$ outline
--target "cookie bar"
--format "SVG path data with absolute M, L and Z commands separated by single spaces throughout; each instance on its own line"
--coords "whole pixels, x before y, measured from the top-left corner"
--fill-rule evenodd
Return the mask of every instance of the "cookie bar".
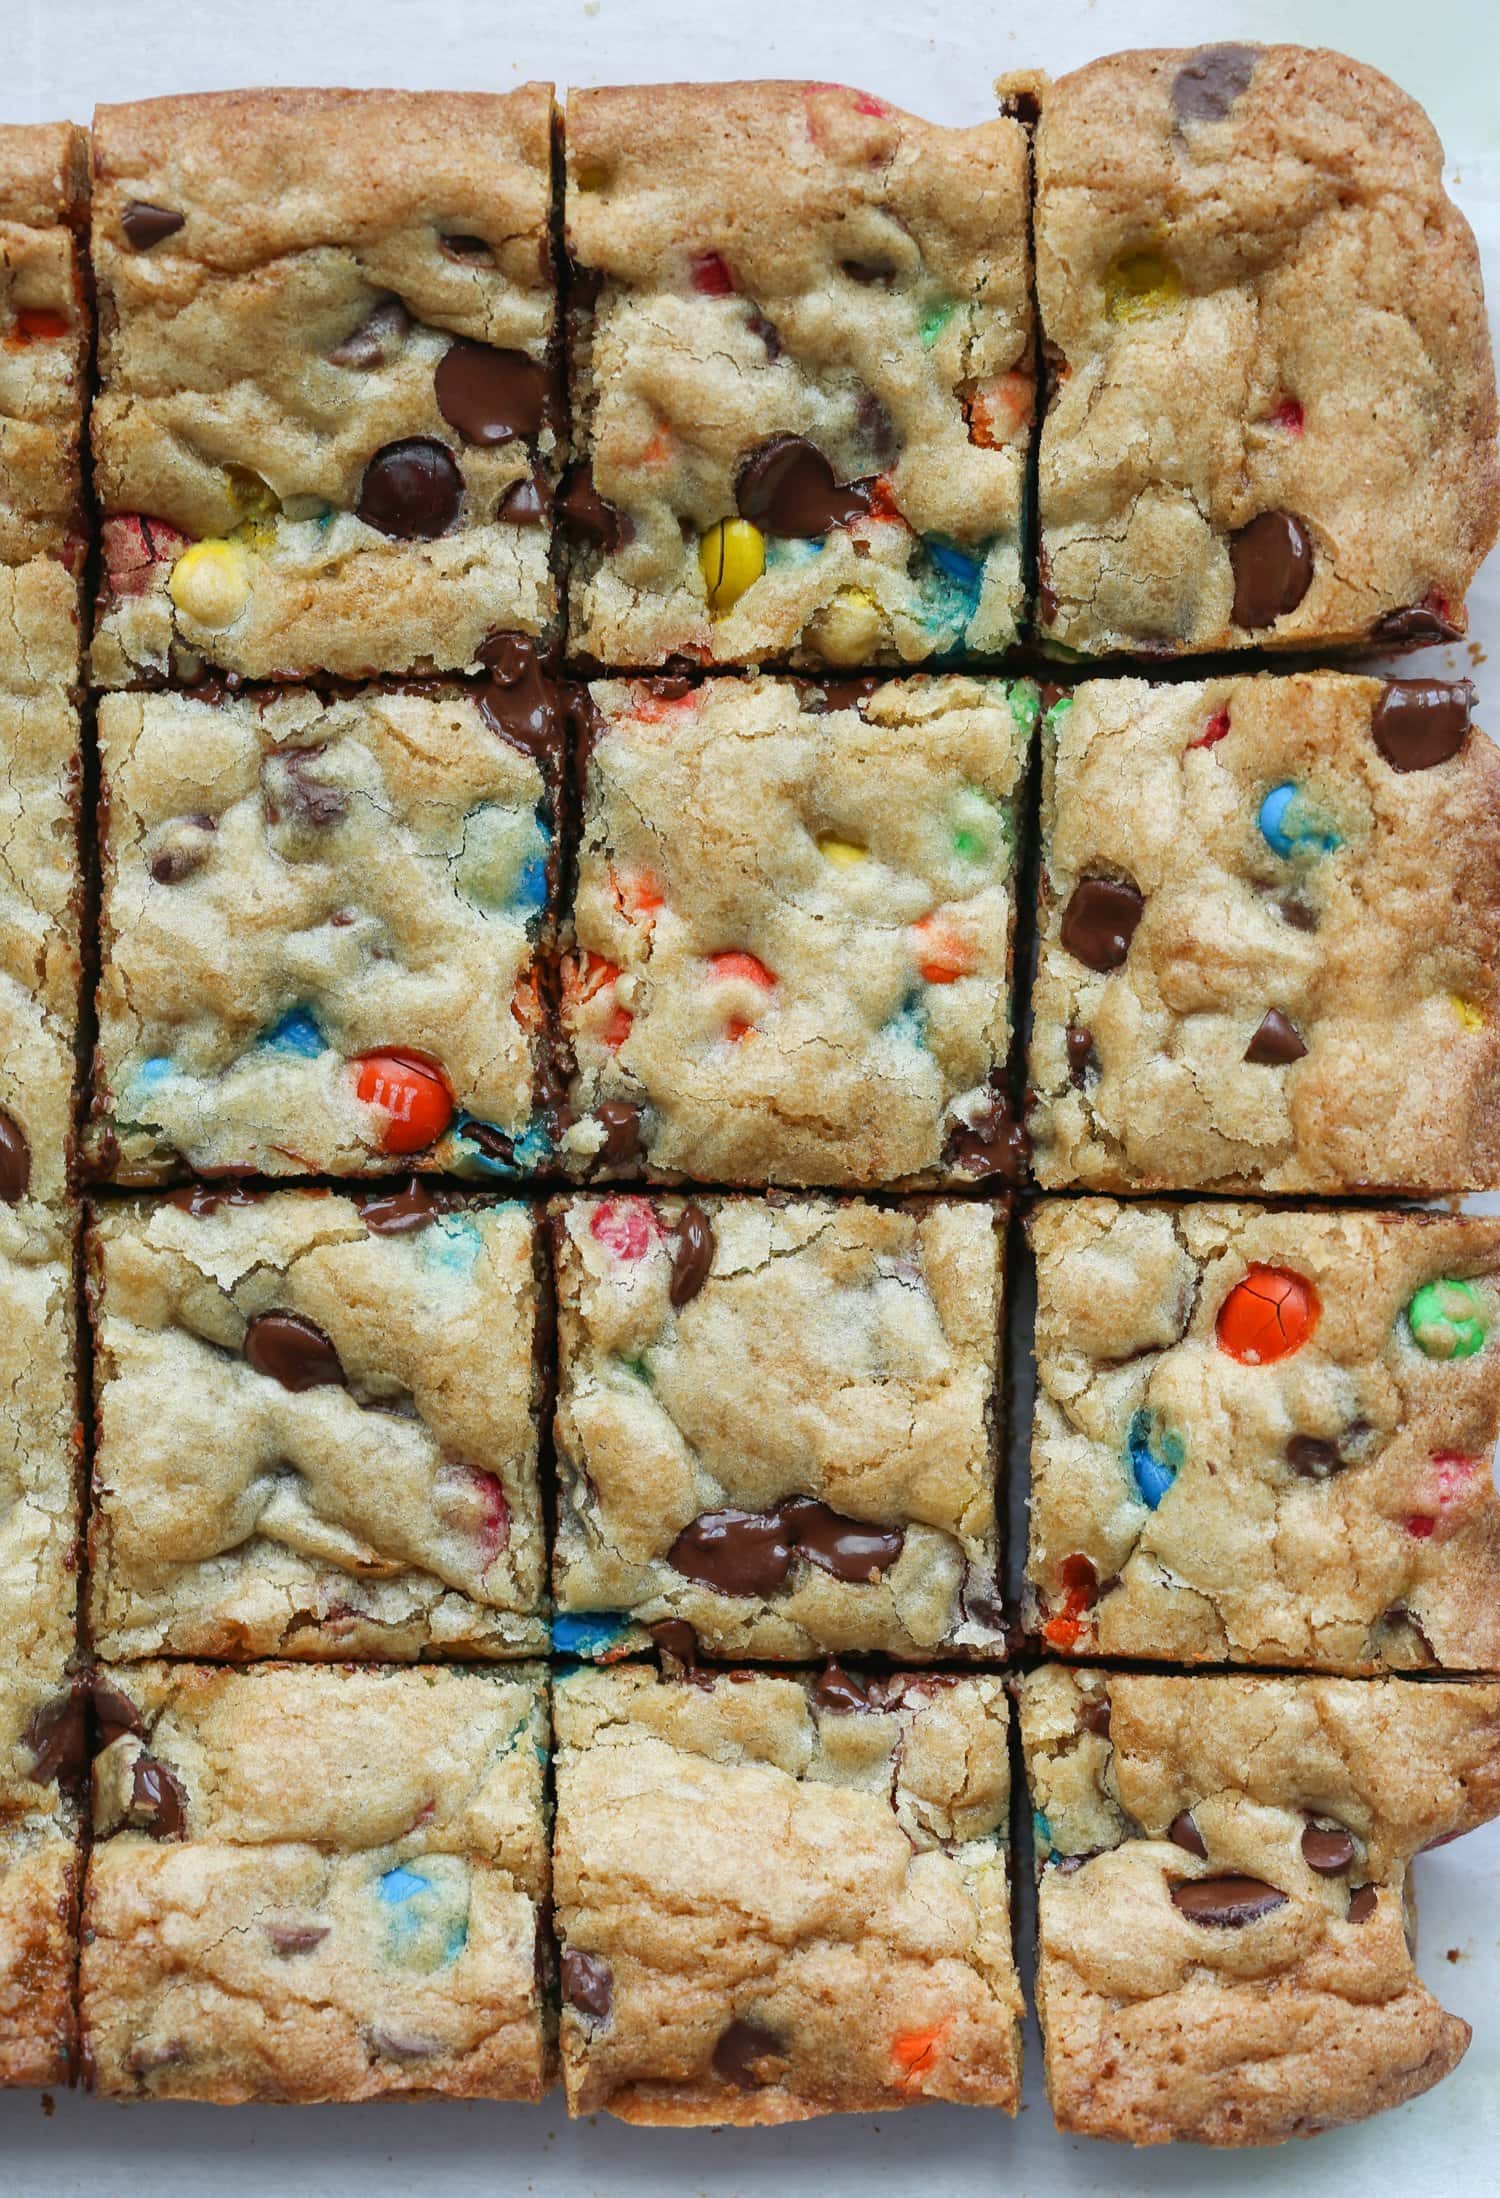
M 1001 1679 L 901 1676 L 864 1684 L 831 1665 L 820 1681 L 738 1671 L 688 1683 L 621 1666 L 561 1677 L 554 1692 L 557 1738 L 556 1925 L 561 1946 L 561 2061 L 571 2114 L 606 2110 L 632 2123 L 781 2123 L 833 2111 L 884 2110 L 931 2099 L 1017 2109 L 1021 2002 L 1012 1953 L 1008 1879 L 1009 1708 Z
M 0 127 L 0 692 L 32 692 L 53 678 L 75 679 L 78 653 L 77 579 L 85 553 L 80 456 L 89 329 L 85 283 L 77 231 L 87 219 L 87 151 L 83 132 L 65 124 Z
M 1021 520 L 1034 399 L 1026 131 L 1011 117 L 960 130 L 932 126 L 867 95 L 831 84 L 757 83 L 610 88 L 568 96 L 566 234 L 572 266 L 575 461 L 557 509 L 571 542 L 570 621 L 573 645 L 607 665 L 651 667 L 679 655 L 700 663 L 911 664 L 963 650 L 991 655 L 1015 640 L 1022 602 Z
M 1019 1175 L 1022 1148 L 1005 1096 L 1017 803 L 1038 703 L 1030 684 L 945 677 L 819 688 L 787 681 L 601 682 L 590 689 L 598 724 L 587 762 L 572 955 L 563 972 L 563 1029 L 573 1057 L 573 1123 L 562 1143 L 574 1171 L 728 1183 L 892 1187 Z
M 308 692 L 202 699 L 180 694 L 106 696 L 98 713 L 106 814 L 94 1150 L 100 1172 L 136 1184 L 199 1172 L 375 1174 L 405 1165 L 470 1175 L 507 1175 L 539 1164 L 549 1148 L 545 1020 L 539 994 L 539 952 L 550 937 L 556 888 L 562 689 L 542 675 L 529 644 L 517 644 L 517 680 L 444 693 L 361 691 L 324 700 Z
M 548 515 L 561 425 L 550 224 L 551 88 L 533 83 L 506 95 L 284 90 L 232 92 L 100 108 L 94 126 L 93 261 L 100 294 L 102 384 L 92 415 L 95 487 L 102 510 L 104 569 L 92 666 L 101 685 L 120 686 L 217 667 L 255 679 L 473 669 L 496 634 L 548 635 L 556 616 Z
M 547 1736 L 546 1677 L 536 1668 L 502 1674 L 265 1667 L 243 1673 L 161 1664 L 102 1672 L 96 1697 L 100 1748 L 94 1767 L 94 1847 L 87 1874 L 81 2000 L 85 2069 L 94 2090 L 114 2097 L 322 2102 L 405 2094 L 536 2100 L 546 2088 L 553 2058 L 540 1955 L 549 1872 L 543 1789 Z
M 1005 1209 L 976 1201 L 884 1209 L 850 1202 L 618 1197 L 560 1203 L 552 1213 L 559 1306 L 558 1531 L 554 1554 L 557 1645 L 622 1645 L 782 1659 L 861 1650 L 909 1658 L 1004 1648 L 996 1509 L 998 1367 Z
M 320 1192 L 251 1193 L 202 1185 L 157 1203 L 114 1203 L 95 1210 L 88 1243 L 98 1385 L 90 1596 L 95 1647 L 109 1660 L 131 1660 L 160 1653 L 236 1661 L 277 1654 L 313 1658 L 512 1657 L 544 1646 L 544 1558 L 537 1483 L 538 1423 L 544 1406 L 543 1297 L 530 1210 L 430 1192 L 418 1181 L 356 1201 Z
M 1049 389 L 1040 445 L 1040 637 L 1083 654 L 1392 645 L 1453 638 L 1465 629 L 1464 595 L 1500 524 L 1494 372 L 1475 239 L 1442 187 L 1442 150 L 1426 115 L 1384 76 L 1338 53 L 1225 44 L 1193 51 L 1136 51 L 1098 61 L 1048 87 L 1036 139 L 1035 269 Z
M 1037 1268 L 1037 1395 L 1032 1444 L 1029 1620 L 1056 1651 L 1194 1662 L 1264 1663 L 1356 1672 L 1385 1668 L 1500 1669 L 1500 1506 L 1489 1465 L 1500 1433 L 1500 1219 L 1445 1214 L 1271 1210 L 1241 1205 L 1125 1205 L 1093 1198 L 1042 1204 L 1028 1222 Z
M 1019 1698 L 1040 1871 L 1037 1992 L 1050 2104 L 1063 2131 L 1143 2144 L 1177 2140 L 1232 2146 L 1269 2144 L 1359 2119 L 1428 2091 L 1457 2064 L 1469 2042 L 1469 2025 L 1446 2012 L 1418 1980 L 1409 1943 L 1411 1857 L 1500 1813 L 1500 1687 L 1316 1678 L 1115 1676 L 1049 1667 L 1025 1678 Z
M 1309 673 L 1151 687 L 1135 680 L 1090 682 L 1051 708 L 1045 725 L 1040 949 L 1030 1056 L 1036 1177 L 1046 1188 L 1435 1192 L 1500 1184 L 1500 754 L 1472 726 L 1469 684 Z
M 73 2051 L 80 1827 L 75 1790 L 85 1765 L 84 1706 L 73 1672 L 77 1643 L 81 1438 L 75 1370 L 72 1251 L 59 1214 L 24 1238 L 15 1210 L 0 1207 L 0 1386 L 8 1402 L 0 1439 L 0 2085 L 65 2082 Z

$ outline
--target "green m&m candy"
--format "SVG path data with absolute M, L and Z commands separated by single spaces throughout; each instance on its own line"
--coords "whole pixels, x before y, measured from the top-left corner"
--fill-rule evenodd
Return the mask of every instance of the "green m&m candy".
M 1406 1311 L 1413 1340 L 1426 1356 L 1446 1360 L 1469 1357 L 1479 1352 L 1486 1339 L 1488 1327 L 1478 1294 L 1468 1282 L 1452 1279 L 1445 1279 L 1423 1285 L 1414 1295 Z

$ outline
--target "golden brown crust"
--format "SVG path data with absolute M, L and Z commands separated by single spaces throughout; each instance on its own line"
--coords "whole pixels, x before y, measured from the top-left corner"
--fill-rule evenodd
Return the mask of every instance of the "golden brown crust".
M 76 1832 L 38 1818 L 0 1818 L 0 2087 L 59 2085 L 70 2079 L 76 2039 L 75 1983 L 78 1955 L 77 1919 L 80 1860 Z

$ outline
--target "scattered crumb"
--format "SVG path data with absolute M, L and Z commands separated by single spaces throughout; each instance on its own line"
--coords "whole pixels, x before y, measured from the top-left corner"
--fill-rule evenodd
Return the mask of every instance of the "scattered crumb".
M 1457 1964 L 1464 1958 L 1461 1949 L 1451 1946 L 1446 1952 L 1446 1960 L 1452 1964 Z
M 53 2097 L 49 2092 L 43 2091 L 40 2096 L 40 2103 L 42 2111 L 45 2117 L 51 2118 L 55 2112 L 55 2102 Z

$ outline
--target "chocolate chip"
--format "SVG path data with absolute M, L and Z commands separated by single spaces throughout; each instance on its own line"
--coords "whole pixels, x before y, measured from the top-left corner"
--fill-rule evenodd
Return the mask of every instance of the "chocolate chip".
M 168 1193 L 168 1202 L 196 1218 L 210 1218 L 221 1206 L 242 1207 L 257 1203 L 257 1194 L 237 1184 L 196 1182 Z
M 1080 1713 L 1080 1723 L 1087 1730 L 1106 1739 L 1110 1736 L 1111 1722 L 1111 1704 L 1107 1699 L 1086 1702 Z
M 208 858 L 209 848 L 198 839 L 180 840 L 160 850 L 150 861 L 150 874 L 155 882 L 166 885 L 178 884 L 203 867 Z M 197 814 L 177 819 L 177 829 L 212 834 L 217 830 L 216 820 L 207 814 Z
M 656 1623 L 647 1629 L 665 1664 L 676 1665 L 686 1674 L 697 1670 L 698 1642 L 694 1628 L 686 1620 L 670 1619 Z
M 434 370 L 434 392 L 440 413 L 469 443 L 489 447 L 538 436 L 547 412 L 551 383 L 547 367 L 518 350 L 497 348 L 465 338 L 453 341 Z
M 1207 1859 L 1207 1846 L 1190 1811 L 1182 1811 L 1174 1819 L 1169 1828 L 1169 1838 L 1181 1848 L 1200 1859 Z
M 712 2058 L 713 2071 L 723 2080 L 746 2090 L 758 2088 L 775 2078 L 761 2075 L 758 2064 L 779 2057 L 782 2050 L 780 2042 L 774 2034 L 755 2024 L 736 2019 L 725 2030 L 716 2044 Z
M 997 1177 L 1003 1182 L 1018 1186 L 1025 1181 L 1032 1150 L 1029 1134 L 1016 1118 L 1009 1099 L 991 1075 L 988 1099 L 970 1122 L 956 1120 L 950 1128 L 944 1151 L 945 1164 L 973 1177 Z
M 605 501 L 595 486 L 591 465 L 585 460 L 569 468 L 563 477 L 555 505 L 557 521 L 564 534 L 575 542 L 613 555 L 633 538 L 633 525 L 627 516 Z
M 1173 109 L 1179 121 L 1211 121 L 1223 119 L 1249 85 L 1258 56 L 1255 47 L 1228 43 L 1198 49 L 1174 77 L 1171 96 Z
M 1303 1859 L 1311 1870 L 1320 1875 L 1339 1875 L 1356 1860 L 1357 1849 L 1353 1838 L 1344 1828 L 1330 1829 L 1310 1824 L 1302 1834 L 1301 1849 Z
M 597 1164 L 619 1166 L 639 1156 L 641 1149 L 642 1110 L 638 1105 L 618 1100 L 604 1101 L 595 1111 L 592 1118 L 605 1132 L 603 1142 L 596 1156 Z
M 866 1713 L 872 1707 L 867 1689 L 863 1683 L 840 1666 L 836 1660 L 829 1659 L 812 1688 L 812 1700 L 818 1709 L 835 1714 Z
M 1286 1894 L 1254 1877 L 1231 1874 L 1218 1877 L 1189 1881 L 1172 1887 L 1172 1902 L 1184 1916 L 1198 1925 L 1237 1929 L 1263 1918 L 1286 1904 Z
M 1348 1921 L 1354 1924 L 1363 1924 L 1375 1914 L 1378 1907 L 1378 1890 L 1373 1884 L 1365 1884 L 1351 1890 L 1347 1913 Z
M 478 652 L 491 677 L 477 695 L 480 713 L 493 730 L 536 759 L 560 750 L 571 697 L 571 688 L 550 678 L 543 669 L 535 640 L 517 633 L 504 633 L 489 639 Z
M 304 749 L 287 751 L 268 760 L 270 766 L 266 803 L 267 820 L 273 825 L 286 821 L 315 830 L 325 830 L 342 821 L 348 813 L 351 799 L 346 789 L 326 784 L 309 775 L 312 764 L 325 753 L 325 743 Z
M 365 1199 L 360 1206 L 361 1217 L 367 1230 L 378 1235 L 404 1235 L 425 1229 L 432 1224 L 441 1209 L 438 1200 L 415 1174 L 403 1190 Z
M 275 1954 L 282 1958 L 291 1958 L 311 1952 L 330 1935 L 330 1926 L 312 1924 L 292 1925 L 268 1923 L 265 1927 L 267 1937 Z
M 1096 1076 L 1100 1070 L 1091 1030 L 1085 1026 L 1070 1024 L 1066 1032 L 1066 1044 L 1070 1081 L 1075 1088 L 1081 1090 L 1085 1088 L 1091 1076 Z
M 562 1951 L 560 1969 L 562 1998 L 567 2005 L 602 2022 L 608 2019 L 612 2010 L 612 1972 L 606 1963 L 594 1955 L 569 1947 Z
M 1246 629 L 1266 628 L 1301 604 L 1314 575 L 1311 542 L 1301 521 L 1289 512 L 1273 510 L 1263 512 L 1230 537 L 1229 552 L 1234 581 L 1233 622 Z
M 147 251 L 184 227 L 185 217 L 182 213 L 147 202 L 131 200 L 126 202 L 121 215 L 121 228 L 131 249 L 136 252 Z
M 277 1311 L 259 1315 L 249 1322 L 243 1344 L 244 1357 L 252 1368 L 295 1393 L 326 1385 L 346 1386 L 346 1377 L 333 1342 L 316 1324 L 296 1314 Z
M 461 1133 L 464 1140 L 474 1145 L 483 1156 L 503 1166 L 510 1167 L 514 1165 L 514 1140 L 493 1125 L 471 1118 L 463 1123 Z
M 1138 887 L 1129 881 L 1089 875 L 1081 879 L 1072 892 L 1062 918 L 1060 937 L 1065 950 L 1096 972 L 1108 974 L 1126 961 L 1133 936 L 1144 910 L 1144 899 Z
M 1278 912 L 1291 927 L 1306 933 L 1312 933 L 1317 930 L 1319 922 L 1318 912 L 1304 900 L 1294 895 L 1286 895 L 1277 904 Z
M 679 1533 L 668 1552 L 668 1562 L 679 1573 L 718 1593 L 733 1596 L 769 1597 L 783 1587 L 791 1568 L 795 1547 L 778 1510 L 753 1513 L 730 1508 L 700 1515 Z
M 96 1676 L 92 1688 L 92 1698 L 99 1745 L 102 1750 L 124 1735 L 143 1736 L 146 1729 L 144 1718 L 132 1700 L 113 1684 Z
M 399 298 L 388 296 L 378 301 L 367 316 L 328 356 L 331 364 L 363 371 L 381 367 L 402 345 L 412 326 L 410 317 Z
M 790 1532 L 796 1549 L 819 1569 L 848 1584 L 870 1584 L 898 1561 L 904 1546 L 903 1529 L 880 1529 L 840 1514 L 821 1501 L 794 1497 L 779 1507 L 783 1524 Z
M 751 306 L 747 312 L 746 325 L 750 333 L 756 336 L 763 344 L 768 362 L 775 363 L 783 354 L 784 347 L 777 328 L 758 308 Z
M 31 1154 L 27 1138 L 12 1116 L 0 1109 L 0 1202 L 14 1206 L 25 1196 L 29 1188 L 31 1169 Z
M 1392 768 L 1402 773 L 1430 769 L 1452 758 L 1463 747 L 1469 731 L 1475 692 L 1470 681 L 1387 680 L 1372 716 L 1371 729 L 1375 744 Z
M 869 512 L 871 492 L 863 483 L 840 487 L 828 459 L 804 437 L 781 433 L 757 445 L 742 459 L 736 478 L 736 504 L 740 515 L 779 537 L 814 539 Z
M 1344 1468 L 1346 1463 L 1335 1443 L 1319 1438 L 1299 1434 L 1289 1439 L 1284 1450 L 1287 1461 L 1300 1478 L 1325 1479 Z
M 552 503 L 551 492 L 540 472 L 535 468 L 528 476 L 512 484 L 501 498 L 496 516 L 502 522 L 519 526 L 544 526 L 551 515 Z
M 800 682 L 798 686 L 806 708 L 814 714 L 850 709 L 858 711 L 860 702 L 874 693 L 881 682 L 876 675 L 859 675 L 854 677 L 842 679 L 820 677 Z
M 88 1759 L 85 1731 L 85 1705 L 89 1692 L 88 1680 L 80 1677 L 65 1690 L 37 1706 L 26 1723 L 23 1740 L 32 1757 L 32 1775 L 38 1783 L 65 1783 L 80 1777 Z
M 709 1219 L 699 1206 L 690 1202 L 683 1210 L 679 1219 L 669 1287 L 669 1300 L 674 1307 L 681 1307 L 699 1293 L 711 1270 L 715 1248 L 715 1239 Z
M 442 443 L 426 438 L 413 438 L 386 445 L 372 456 L 363 475 L 356 510 L 362 521 L 391 538 L 405 540 L 434 538 L 443 535 L 458 519 L 464 491 L 464 478 L 450 451 Z
M 1426 605 L 1406 607 L 1388 612 L 1376 620 L 1371 636 L 1373 640 L 1399 646 L 1452 641 L 1459 638 L 1461 629 Z
M 1308 1049 L 1292 1022 L 1279 1010 L 1273 1008 L 1267 1012 L 1251 1038 L 1243 1057 L 1245 1062 L 1258 1065 L 1287 1065 L 1305 1057 Z
M 167 1767 L 148 1755 L 141 1755 L 134 1766 L 130 1815 L 133 1823 L 156 1839 L 171 1840 L 183 1838 L 186 1832 L 186 1797 L 180 1782 Z

